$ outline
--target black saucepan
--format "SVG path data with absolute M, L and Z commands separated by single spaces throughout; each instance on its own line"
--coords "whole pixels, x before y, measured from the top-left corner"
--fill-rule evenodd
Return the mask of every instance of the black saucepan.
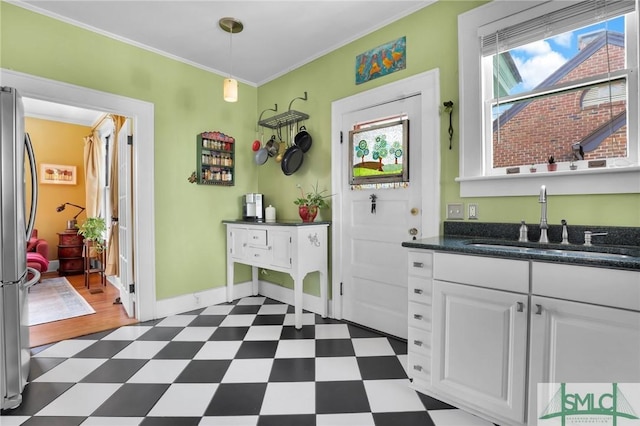
M 299 169 L 303 162 L 304 158 L 304 154 L 300 146 L 296 145 L 290 145 L 285 152 L 281 162 L 281 167 L 284 174 L 288 176 L 293 174 Z
M 309 150 L 312 144 L 312 138 L 310 134 L 306 130 L 305 126 L 301 126 L 298 132 L 295 136 L 294 143 L 301 148 L 302 152 L 305 153 Z

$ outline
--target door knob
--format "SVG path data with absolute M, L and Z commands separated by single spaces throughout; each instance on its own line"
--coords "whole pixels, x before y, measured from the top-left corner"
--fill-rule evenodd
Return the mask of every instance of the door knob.
M 415 228 L 410 228 L 408 232 L 409 232 L 410 235 L 414 236 L 418 234 L 418 230 Z
M 419 214 L 419 209 L 414 207 L 413 209 L 412 207 L 410 211 L 411 215 L 415 216 Z

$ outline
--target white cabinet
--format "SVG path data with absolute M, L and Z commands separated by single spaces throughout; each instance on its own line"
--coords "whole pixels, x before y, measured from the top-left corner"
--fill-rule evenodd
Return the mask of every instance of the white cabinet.
M 327 317 L 328 257 L 328 244 L 327 235 L 328 223 L 281 223 L 271 224 L 225 221 L 227 228 L 227 298 L 229 302 L 233 300 L 234 280 L 234 263 L 240 263 L 252 266 L 252 294 L 258 294 L 258 268 L 268 269 L 288 273 L 294 280 L 295 328 L 302 328 L 303 279 L 310 272 L 318 271 L 320 279 L 321 315 Z
M 409 251 L 408 256 L 409 267 L 408 278 L 408 360 L 407 364 L 409 377 L 415 389 L 420 390 L 431 385 L 431 378 L 432 302 L 433 252 L 418 249 L 417 251 Z
M 501 288 L 512 286 L 516 289 L 522 289 L 522 281 L 528 282 L 528 262 L 442 254 L 436 253 L 434 269 L 436 279 L 433 283 L 433 341 L 432 378 L 433 390 L 438 394 L 497 420 L 503 425 L 507 419 L 512 423 L 522 423 L 525 415 L 527 336 L 527 313 L 528 295 L 476 286 L 479 284 Z M 487 276 L 488 271 L 500 271 L 495 280 L 495 286 Z M 441 280 L 454 277 L 463 282 L 449 282 Z M 500 269 L 490 267 L 495 261 L 499 261 Z
M 505 259 L 413 249 L 408 252 L 412 257 L 425 253 L 431 261 L 425 272 L 417 273 L 410 258 L 409 267 L 409 375 L 414 374 L 414 388 L 422 392 L 502 425 L 536 425 L 538 413 L 537 387 L 539 383 L 603 383 L 640 382 L 640 272 L 555 263 Z M 422 369 L 430 374 L 419 382 L 411 366 L 430 361 L 432 367 Z M 432 315 L 421 319 L 412 318 L 411 312 Z M 420 348 L 413 344 L 412 339 L 421 342 Z

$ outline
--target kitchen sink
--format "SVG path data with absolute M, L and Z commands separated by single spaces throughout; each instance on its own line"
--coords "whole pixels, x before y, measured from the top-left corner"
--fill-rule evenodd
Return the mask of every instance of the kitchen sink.
M 519 245 L 516 243 L 504 243 L 472 241 L 466 244 L 468 246 L 491 249 L 506 250 L 516 252 L 525 253 L 529 252 L 539 254 L 548 254 L 558 256 L 591 256 L 600 258 L 617 259 L 630 259 L 640 257 L 640 250 L 632 248 L 612 247 L 603 247 L 593 246 L 586 250 L 576 250 L 576 248 L 582 246 L 570 246 L 564 247 L 557 245 L 550 247 L 539 245 L 534 246 L 528 245 Z

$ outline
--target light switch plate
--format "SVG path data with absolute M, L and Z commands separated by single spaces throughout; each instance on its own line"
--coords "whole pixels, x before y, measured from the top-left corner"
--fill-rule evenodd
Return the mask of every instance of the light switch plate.
M 451 203 L 447 204 L 447 219 L 454 220 L 463 220 L 464 218 L 464 204 L 462 203 Z
M 473 220 L 477 220 L 478 218 L 478 204 L 474 203 L 470 203 L 469 205 L 468 203 L 468 219 Z

